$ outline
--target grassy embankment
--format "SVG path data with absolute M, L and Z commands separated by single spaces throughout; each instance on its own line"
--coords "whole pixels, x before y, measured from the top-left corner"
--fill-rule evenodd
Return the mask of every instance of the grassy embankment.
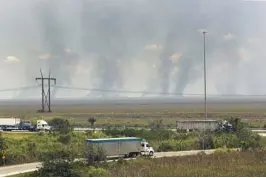
M 113 166 L 107 167 L 107 175 L 114 177 L 123 177 L 127 176 L 132 177 L 138 176 L 143 177 L 160 177 L 169 176 L 173 177 L 180 176 L 185 177 L 187 176 L 192 177 L 196 176 L 205 177 L 209 176 L 214 177 L 219 177 L 224 176 L 229 177 L 242 176 L 255 177 L 262 176 L 262 177 L 266 176 L 266 151 L 260 152 L 241 152 L 223 153 L 219 153 L 212 155 L 205 155 L 191 156 L 179 157 L 163 158 L 152 160 L 138 160 L 122 164 L 118 166 Z
M 100 165 L 93 167 L 83 167 L 83 173 L 81 176 L 123 177 L 266 177 L 266 151 L 260 151 L 258 152 L 218 152 L 211 155 L 201 155 L 178 157 L 171 157 L 152 159 L 138 159 L 129 161 L 125 161 Z M 27 173 L 25 174 L 15 175 L 12 177 L 25 177 L 36 176 L 32 173 Z

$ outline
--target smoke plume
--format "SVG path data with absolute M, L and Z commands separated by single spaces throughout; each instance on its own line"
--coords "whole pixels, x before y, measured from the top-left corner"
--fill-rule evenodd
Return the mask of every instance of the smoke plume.
M 264 46 L 266 25 L 264 19 L 266 8 L 266 4 L 262 2 L 252 2 L 236 0 L 221 0 L 217 1 L 205 0 L 163 0 L 103 0 L 99 1 L 93 0 L 26 0 L 22 2 L 14 0 L 8 1 L 0 1 L 0 21 L 1 25 L 0 36 L 0 80 L 2 84 L 0 88 L 8 88 L 32 85 L 36 84 L 35 77 L 40 77 L 39 69 L 42 68 L 44 75 L 48 76 L 50 70 L 53 77 L 57 78 L 57 86 L 88 88 L 97 88 L 101 90 L 139 90 L 148 92 L 179 93 L 184 95 L 190 93 L 203 93 L 203 42 L 202 29 L 207 30 L 206 43 L 207 81 L 208 93 L 217 94 L 265 94 L 266 85 L 263 81 L 266 52 L 262 46 Z M 133 96 L 133 94 L 109 93 L 90 91 L 80 91 L 60 89 L 55 87 L 52 92 L 54 98 L 58 97 L 95 96 Z M 20 97 L 40 97 L 40 88 L 17 93 L 1 94 L 1 96 Z M 145 92 L 137 96 L 146 96 Z

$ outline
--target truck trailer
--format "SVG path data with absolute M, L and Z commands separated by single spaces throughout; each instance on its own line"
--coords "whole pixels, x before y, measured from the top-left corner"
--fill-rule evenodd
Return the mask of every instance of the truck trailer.
M 204 129 L 213 131 L 217 129 L 219 126 L 220 121 L 216 120 L 179 120 L 177 121 L 176 122 L 176 126 L 177 130 L 193 131 L 194 130 L 202 130 Z
M 99 157 L 99 153 L 105 156 L 104 157 L 104 158 L 113 157 L 135 157 L 139 155 L 144 155 L 153 156 L 154 152 L 154 149 L 150 146 L 148 142 L 147 143 L 144 139 L 133 137 L 125 137 L 121 138 L 107 138 L 91 139 L 87 139 L 85 144 L 86 146 L 86 150 L 88 158 L 91 157 L 97 157 L 97 161 Z
M 0 126 L 15 126 L 20 125 L 18 124 L 22 121 L 18 118 L 0 118 Z
M 205 129 L 206 130 L 214 131 L 218 129 L 223 130 L 228 129 L 232 130 L 233 129 L 232 124 L 225 120 L 224 121 L 220 120 L 179 120 L 176 122 L 176 126 L 177 130 L 191 131 L 195 131 L 196 130 L 201 131 Z

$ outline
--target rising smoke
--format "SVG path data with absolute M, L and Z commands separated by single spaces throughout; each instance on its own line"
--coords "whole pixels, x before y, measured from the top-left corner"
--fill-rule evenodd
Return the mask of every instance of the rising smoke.
M 70 86 L 118 90 L 137 90 L 168 93 L 168 92 L 185 93 L 203 93 L 203 39 L 201 29 L 207 29 L 207 67 L 209 93 L 230 94 L 244 93 L 249 94 L 261 94 L 266 89 L 266 85 L 261 82 L 263 80 L 264 68 L 257 68 L 264 65 L 265 51 L 260 47 L 263 43 L 265 26 L 263 20 L 266 4 L 236 0 L 223 0 L 219 1 L 203 0 L 196 1 L 192 0 L 100 0 L 24 0 L 22 4 L 14 0 L 0 2 L 0 21 L 3 26 L 0 32 L 0 55 L 2 59 L 0 67 L 0 80 L 6 87 L 0 88 L 9 88 L 24 84 L 29 85 L 36 84 L 34 79 L 39 76 L 39 68 L 43 69 L 46 77 L 50 68 L 53 77 L 57 77 L 57 86 Z M 18 74 L 14 75 L 14 61 L 7 64 L 4 60 L 8 56 L 16 56 L 20 60 L 16 65 Z M 21 91 L 18 97 L 26 97 L 34 95 L 39 96 L 41 91 Z M 90 92 L 84 95 L 91 97 L 97 95 L 106 96 L 121 95 L 116 93 Z M 54 98 L 64 91 L 54 89 L 52 93 Z M 6 77 L 14 77 L 8 81 Z M 74 95 L 79 91 L 73 91 Z M 63 94 L 64 98 L 69 94 Z

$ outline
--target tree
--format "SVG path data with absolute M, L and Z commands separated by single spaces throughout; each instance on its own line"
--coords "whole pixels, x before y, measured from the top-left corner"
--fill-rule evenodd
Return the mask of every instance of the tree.
M 239 132 L 244 128 L 244 124 L 240 121 L 242 120 L 238 118 L 232 118 L 231 116 L 231 120 L 230 118 L 229 122 L 232 126 L 232 130 L 235 132 Z
M 93 117 L 92 117 L 88 119 L 88 121 L 91 125 L 92 128 L 94 128 L 94 123 L 95 125 L 96 119 Z
M 75 156 L 68 148 L 67 146 L 63 146 L 58 150 L 46 152 L 42 153 L 41 161 L 43 162 L 41 168 L 37 171 L 36 176 L 41 177 L 79 177 L 79 175 L 75 170 L 74 158 Z
M 235 134 L 237 138 L 238 142 L 238 147 L 239 145 L 242 149 L 243 150 L 251 149 L 255 149 L 263 147 L 263 144 L 261 138 L 258 134 L 254 133 L 238 118 L 231 118 L 229 121 L 229 122 L 232 126 L 232 130 Z
M 59 133 L 58 141 L 61 143 L 65 144 L 69 144 L 69 143 L 71 139 L 71 129 L 69 121 L 67 119 L 55 118 L 53 119 L 48 123 L 52 126 L 52 127 L 54 131 Z
M 60 134 L 58 140 L 60 143 L 65 144 L 66 144 L 66 145 L 70 143 L 71 137 L 70 133 L 65 133 L 67 134 Z
M 55 131 L 57 131 L 61 133 L 66 134 L 70 132 L 71 130 L 70 124 L 68 120 L 66 119 L 59 118 L 56 118 L 52 119 L 50 122 L 49 120 L 49 125 L 51 125 Z
M 163 123 L 163 120 L 161 119 L 159 120 L 155 120 L 150 122 L 149 124 L 151 129 L 154 130 L 158 130 L 162 129 L 163 125 L 162 121 Z
M 55 147 L 52 151 L 50 150 L 46 152 L 42 152 L 40 160 L 42 163 L 42 167 L 38 170 L 34 176 L 35 177 L 79 177 L 88 175 L 88 174 L 93 177 L 102 175 L 106 175 L 106 171 L 102 169 L 98 169 L 91 167 L 91 169 L 87 169 L 88 165 L 92 166 L 96 166 L 94 160 L 91 160 L 87 159 L 88 162 L 80 161 L 73 161 L 79 156 L 77 152 L 73 152 L 73 150 L 67 145 L 62 145 L 58 147 Z M 102 159 L 103 157 L 101 152 L 97 152 L 97 155 L 93 156 L 91 151 L 90 154 L 93 158 Z
M 209 135 L 205 136 L 204 135 L 204 139 L 202 138 L 199 139 L 198 144 L 199 142 L 199 146 L 200 148 L 209 149 L 214 149 L 215 147 L 213 139 L 213 136 Z

